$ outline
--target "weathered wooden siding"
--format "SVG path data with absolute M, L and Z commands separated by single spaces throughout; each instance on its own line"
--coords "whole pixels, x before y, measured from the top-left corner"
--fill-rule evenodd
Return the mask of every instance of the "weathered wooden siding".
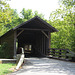
M 0 46 L 1 44 L 1 37 L 0 39 Z
M 50 42 L 50 37 L 48 38 L 44 34 L 41 33 L 41 34 L 39 33 L 39 34 L 36 34 L 36 37 L 35 38 L 36 38 L 36 41 L 34 46 L 36 47 L 37 50 L 39 51 L 42 55 L 47 55 L 48 54 L 48 50 L 50 48 L 50 43 L 52 43 Z M 49 35 L 50 35 L 50 32 Z M 48 34 L 48 33 L 47 34 Z
M 10 48 L 8 53 L 10 54 L 10 58 L 13 58 L 14 52 L 14 34 L 15 33 L 11 32 L 5 36 L 2 36 L 1 39 L 1 44 L 5 43 L 4 42 L 8 43 L 8 44 Z M 5 48 L 5 52 L 8 52 L 6 50 Z

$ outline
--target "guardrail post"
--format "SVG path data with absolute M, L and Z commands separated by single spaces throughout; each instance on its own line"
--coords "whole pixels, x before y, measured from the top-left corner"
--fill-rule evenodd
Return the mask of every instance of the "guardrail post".
M 55 49 L 52 49 L 53 56 L 55 56 Z
M 67 59 L 69 58 L 67 54 L 69 53 L 66 49 L 66 54 L 65 52 L 66 56 L 66 60 Z
M 61 48 L 59 52 L 59 57 L 57 58 L 61 58 L 61 50 L 62 52 Z

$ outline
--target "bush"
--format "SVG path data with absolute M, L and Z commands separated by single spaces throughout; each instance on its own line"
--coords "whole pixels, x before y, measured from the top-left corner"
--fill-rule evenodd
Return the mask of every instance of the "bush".
M 0 58 L 10 58 L 10 54 L 9 51 L 10 49 L 8 43 L 5 42 L 1 45 L 0 50 Z

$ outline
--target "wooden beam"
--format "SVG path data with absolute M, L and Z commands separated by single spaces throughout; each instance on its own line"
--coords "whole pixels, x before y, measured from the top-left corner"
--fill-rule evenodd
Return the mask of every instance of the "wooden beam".
M 24 31 L 23 29 L 22 31 L 20 31 L 17 35 L 17 37 Z
M 41 31 L 48 39 L 49 37 L 44 31 Z
M 18 30 L 30 30 L 41 31 L 41 30 L 46 31 L 50 31 L 47 29 L 39 29 L 27 28 L 18 28 Z

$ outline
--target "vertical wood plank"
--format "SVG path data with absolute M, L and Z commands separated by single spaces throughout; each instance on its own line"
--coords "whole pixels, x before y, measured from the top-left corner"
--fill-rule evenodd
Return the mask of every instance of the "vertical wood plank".
M 50 54 L 49 53 L 49 49 L 51 48 L 51 34 L 52 33 L 48 32 L 48 37 L 50 38 L 46 38 L 46 55 Z
M 16 56 L 16 31 L 14 31 L 14 59 Z
M 43 52 L 43 33 L 42 35 L 42 54 Z
M 45 35 L 44 38 L 43 42 L 44 40 L 44 55 L 45 53 Z
M 40 52 L 42 52 L 41 45 L 42 47 L 41 41 L 42 43 L 41 36 L 40 34 Z
M 49 38 L 46 38 L 46 55 L 48 55 L 49 45 Z
M 49 38 L 49 48 L 51 48 L 51 34 L 52 33 L 48 32 Z

